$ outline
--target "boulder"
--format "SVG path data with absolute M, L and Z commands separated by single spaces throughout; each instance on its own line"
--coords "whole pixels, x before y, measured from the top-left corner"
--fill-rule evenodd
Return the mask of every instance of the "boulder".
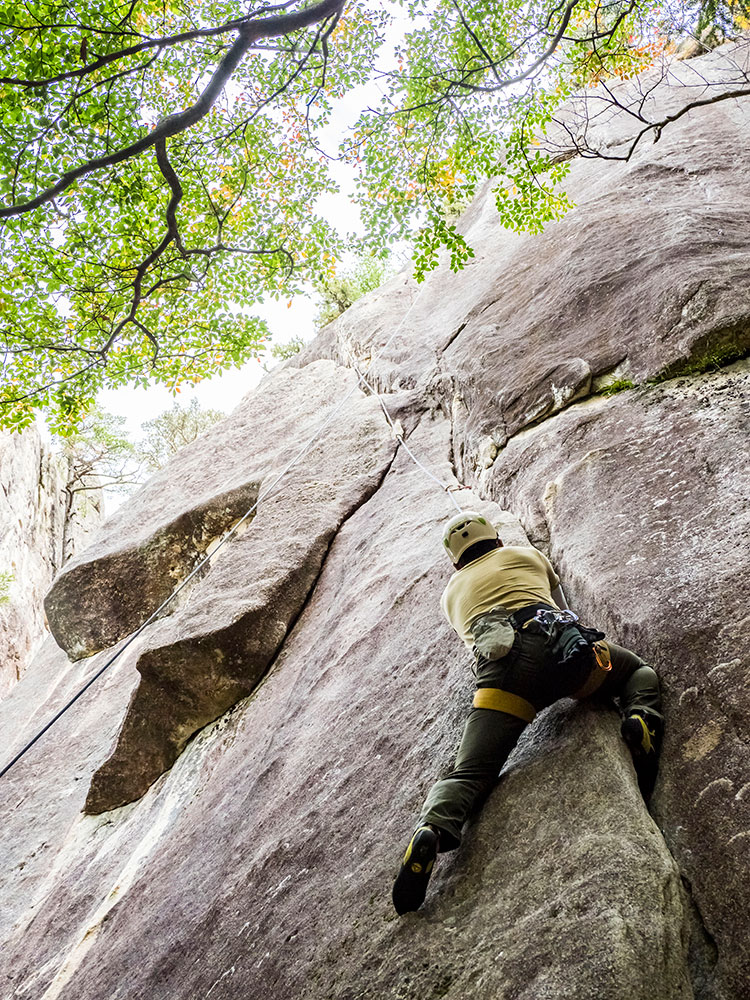
M 192 735 L 252 692 L 264 675 L 313 587 L 338 528 L 375 491 L 391 460 L 396 441 L 389 436 L 377 404 L 370 398 L 349 407 L 346 432 L 327 435 L 281 494 L 263 500 L 247 531 L 232 540 L 191 594 L 188 604 L 152 629 L 136 664 L 142 679 L 128 709 L 113 753 L 94 776 L 85 806 L 88 812 L 100 813 L 139 798 L 156 778 L 171 766 Z M 352 462 L 352 454 L 363 456 Z

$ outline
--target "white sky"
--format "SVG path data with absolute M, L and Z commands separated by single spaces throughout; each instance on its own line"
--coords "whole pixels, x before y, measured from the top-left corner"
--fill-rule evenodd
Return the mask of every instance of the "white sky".
M 145 389 L 128 387 L 102 391 L 98 397 L 98 402 L 107 412 L 126 417 L 126 429 L 132 439 L 142 437 L 141 424 L 171 408 L 176 401 L 185 407 L 195 397 L 203 408 L 219 409 L 227 413 L 234 409 L 244 395 L 256 385 L 265 372 L 260 361 L 252 360 L 241 368 L 205 381 L 193 388 L 185 387 L 176 395 L 163 387 L 155 385 Z M 285 303 L 271 303 L 258 309 L 259 314 L 268 321 L 275 342 L 285 343 L 297 335 L 309 340 L 314 333 L 314 317 L 317 307 L 312 298 L 298 296 L 293 299 L 291 309 Z M 263 358 L 264 363 L 270 364 L 271 358 Z

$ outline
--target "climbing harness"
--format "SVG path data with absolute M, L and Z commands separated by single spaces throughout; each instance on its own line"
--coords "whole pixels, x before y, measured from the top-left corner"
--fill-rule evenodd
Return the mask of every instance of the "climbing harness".
M 550 608 L 541 608 L 536 611 L 532 620 L 539 622 L 546 631 L 550 631 L 555 625 L 560 625 L 573 624 L 579 622 L 579 617 L 569 609 L 557 610 Z
M 537 713 L 535 707 L 527 700 L 519 696 L 498 688 L 491 688 L 478 688 L 475 693 L 473 701 L 473 707 L 501 711 L 519 718 L 528 723 L 533 721 Z
M 473 651 L 476 659 L 495 661 L 507 656 L 513 646 L 517 631 L 527 630 L 545 635 L 550 654 L 556 666 L 568 665 L 584 657 L 589 659 L 591 670 L 581 688 L 571 696 L 577 699 L 585 698 L 594 693 L 607 677 L 611 667 L 609 647 L 604 640 L 604 633 L 581 625 L 578 616 L 568 609 L 560 610 L 545 606 L 531 605 L 512 612 L 500 605 L 478 616 L 469 624 L 474 641 Z M 529 723 L 537 716 L 536 708 L 524 698 L 499 688 L 477 688 L 473 702 L 473 707 L 505 712 Z
M 582 699 L 590 697 L 608 677 L 612 667 L 609 647 L 606 641 L 601 640 L 593 643 L 593 648 L 594 659 L 591 671 L 581 688 L 571 696 L 576 699 Z
M 548 647 L 555 662 L 561 666 L 566 666 L 592 654 L 595 643 L 605 638 L 605 634 L 599 630 L 583 626 L 575 613 L 569 610 L 539 609 L 527 624 L 529 629 L 546 635 Z
M 233 536 L 247 519 L 252 516 L 262 501 L 268 498 L 281 480 L 300 460 L 353 395 L 364 385 L 370 393 L 378 399 L 396 439 L 415 463 L 434 481 L 446 491 L 457 510 L 462 510 L 451 493 L 466 486 L 446 484 L 431 473 L 416 457 L 404 441 L 403 431 L 399 429 L 387 409 L 381 397 L 367 380 L 358 367 L 353 367 L 358 380 L 353 387 L 331 411 L 301 448 L 266 489 L 260 492 L 255 502 L 221 539 L 218 543 L 175 588 L 162 603 L 69 700 L 42 729 L 35 734 L 0 772 L 1 779 L 116 661 L 122 654 L 161 614 L 188 584 Z M 370 368 L 377 356 L 385 351 L 404 325 L 416 302 L 416 297 L 389 338 L 369 359 Z

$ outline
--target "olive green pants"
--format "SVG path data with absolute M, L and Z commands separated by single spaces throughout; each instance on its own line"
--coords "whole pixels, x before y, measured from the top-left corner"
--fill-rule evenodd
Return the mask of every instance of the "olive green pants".
M 521 719 L 502 711 L 473 707 L 466 721 L 456 761 L 452 771 L 433 785 L 423 806 L 419 825 L 431 824 L 440 829 L 440 851 L 452 850 L 460 845 L 462 827 L 470 814 L 494 786 L 501 769 L 527 723 Z M 505 658 L 493 661 L 477 659 L 477 687 L 499 688 L 528 700 L 538 711 L 563 697 L 571 697 L 583 688 L 593 669 L 593 659 L 564 668 L 551 661 L 544 636 L 523 631 L 518 633 L 512 650 Z M 612 666 L 604 681 L 590 698 L 597 700 L 617 700 L 622 714 L 638 709 L 661 718 L 661 703 L 658 678 L 654 670 L 639 657 L 623 647 L 608 642 Z

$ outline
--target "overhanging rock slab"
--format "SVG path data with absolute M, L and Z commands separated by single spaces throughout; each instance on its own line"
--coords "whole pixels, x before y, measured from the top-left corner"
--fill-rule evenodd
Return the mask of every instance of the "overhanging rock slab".
M 301 609 L 319 573 L 332 539 L 342 524 L 378 487 L 397 447 L 376 400 L 356 390 L 338 417 L 328 426 L 283 481 L 283 488 L 262 499 L 252 520 L 215 555 L 203 577 L 194 584 L 186 600 L 171 615 L 149 628 L 137 666 L 142 679 L 127 712 L 114 752 L 94 777 L 85 808 L 95 814 L 135 800 L 176 758 L 190 737 L 252 691 L 263 675 Z M 357 383 L 354 375 L 323 361 L 309 370 L 283 372 L 269 386 L 265 385 L 256 393 L 265 416 L 253 433 L 253 440 L 274 440 L 276 463 L 294 457 L 314 430 Z M 272 403 L 283 400 L 287 412 L 308 414 L 308 421 L 296 424 L 293 435 L 282 441 L 283 421 Z M 259 448 L 244 446 L 257 468 Z M 272 466 L 265 475 L 272 483 L 278 470 Z
M 45 606 L 53 636 L 74 660 L 106 648 L 136 629 L 155 611 L 223 533 L 256 502 L 263 483 L 268 486 L 356 384 L 356 376 L 328 361 L 320 361 L 304 373 L 289 369 L 277 371 L 263 381 L 257 391 L 249 394 L 229 419 L 224 420 L 186 447 L 106 522 L 93 545 L 66 566 L 47 595 Z M 349 427 L 350 409 L 337 416 L 318 443 L 331 442 Z M 366 444 L 354 436 L 348 447 Z M 367 403 L 373 413 L 377 404 Z

